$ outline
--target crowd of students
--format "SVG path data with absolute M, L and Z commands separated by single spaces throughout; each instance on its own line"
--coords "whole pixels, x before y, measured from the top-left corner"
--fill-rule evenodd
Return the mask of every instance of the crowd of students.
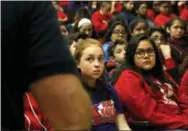
M 52 3 L 57 13 L 57 18 L 60 24 L 60 29 L 62 33 L 62 37 L 66 37 L 69 47 L 78 69 L 78 76 L 90 96 L 93 103 L 93 119 L 92 130 L 109 130 L 113 131 L 117 130 L 154 129 L 180 129 L 184 130 L 188 129 L 188 41 L 188 2 L 184 1 L 177 2 L 171 1 L 120 1 L 98 2 L 86 1 L 82 2 L 60 1 L 53 1 Z M 24 97 L 25 123 L 26 130 L 53 130 L 46 117 L 41 111 L 31 92 L 26 92 Z

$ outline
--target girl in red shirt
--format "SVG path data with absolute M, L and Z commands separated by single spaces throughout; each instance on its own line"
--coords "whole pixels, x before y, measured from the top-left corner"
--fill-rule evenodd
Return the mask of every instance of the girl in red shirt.
M 181 94 L 178 94 L 178 89 L 181 87 L 176 86 L 176 84 L 172 82 L 164 75 L 161 62 L 160 61 L 158 52 L 154 42 L 147 37 L 143 35 L 139 35 L 132 38 L 129 43 L 127 47 L 126 54 L 126 59 L 125 64 L 122 68 L 119 76 L 115 84 L 115 88 L 117 92 L 124 107 L 128 110 L 128 114 L 132 120 L 141 121 L 147 121 L 151 124 L 155 126 L 159 129 L 188 129 L 188 96 L 185 92 L 181 92 Z
M 159 50 L 159 53 L 161 61 L 164 66 L 163 65 L 165 73 L 168 73 L 173 79 L 174 80 L 178 83 L 180 82 L 180 75 L 178 70 L 177 65 L 176 65 L 171 52 L 171 48 L 167 41 L 166 34 L 165 30 L 162 28 L 155 28 L 151 29 L 149 33 L 149 37 L 154 41 L 156 46 Z M 167 67 L 164 65 L 168 65 Z
M 183 20 L 179 18 L 175 18 L 175 19 L 170 20 L 166 27 L 166 29 L 169 35 L 168 42 L 169 43 L 172 50 L 172 55 L 176 62 L 176 63 L 178 66 L 184 63 L 185 63 L 186 57 L 183 56 L 187 56 L 188 49 L 188 45 L 187 43 L 188 37 L 186 35 L 186 24 L 184 20 L 183 22 Z
M 145 20 L 141 19 L 137 18 L 139 19 L 136 19 L 132 20 L 129 24 L 129 31 L 131 36 L 134 36 L 140 34 L 146 34 L 149 30 L 149 26 L 147 22 Z
M 176 17 L 173 13 L 169 13 L 170 5 L 169 1 L 160 1 L 159 4 L 159 8 L 160 14 L 157 15 L 154 20 L 154 24 L 159 27 L 164 27 L 170 20 L 171 19 Z

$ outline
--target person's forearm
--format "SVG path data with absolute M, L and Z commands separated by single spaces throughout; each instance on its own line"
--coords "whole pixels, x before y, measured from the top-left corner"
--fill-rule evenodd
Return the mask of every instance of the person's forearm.
M 50 123 L 55 130 L 85 130 L 90 128 L 92 119 L 92 105 L 90 99 L 88 95 L 83 88 L 79 80 L 76 76 L 72 75 L 54 75 L 56 76 L 52 76 L 44 78 L 35 82 L 31 85 L 31 90 L 39 105 L 41 109 L 47 116 Z
M 117 125 L 119 130 L 129 130 L 130 131 L 131 130 L 125 118 L 124 114 L 118 114 L 116 120 Z

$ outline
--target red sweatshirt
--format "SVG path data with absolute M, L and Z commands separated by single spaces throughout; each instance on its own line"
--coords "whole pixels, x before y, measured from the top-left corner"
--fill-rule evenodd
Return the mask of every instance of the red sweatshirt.
M 173 14 L 166 15 L 162 14 L 160 14 L 156 16 L 154 20 L 155 25 L 159 27 L 162 27 L 166 25 L 170 20 L 171 19 L 177 17 Z
M 100 32 L 105 31 L 107 29 L 108 25 L 108 23 L 111 17 L 110 16 L 106 16 L 100 13 L 102 12 L 99 11 L 97 11 L 93 13 L 92 18 L 91 20 L 93 25 L 94 25 L 94 28 L 97 33 Z
M 173 93 L 173 88 L 170 88 L 171 86 L 167 84 L 163 84 L 159 83 L 161 88 L 160 91 L 152 91 L 152 87 L 149 86 L 146 82 L 139 74 L 135 72 L 130 70 L 127 70 L 122 73 L 117 82 L 115 85 L 115 88 L 117 92 L 124 107 L 128 109 L 130 111 L 129 114 L 132 119 L 135 120 L 147 121 L 152 124 L 158 127 L 168 129 L 188 129 L 188 106 L 186 102 L 182 100 L 175 101 L 172 99 L 168 97 L 171 95 L 176 96 L 174 92 Z
M 153 21 L 155 19 L 156 15 L 156 14 L 154 10 L 155 9 L 148 9 L 146 14 L 147 18 Z
M 24 108 L 25 124 L 25 130 L 29 131 L 34 130 L 43 130 L 47 131 L 48 130 L 52 130 L 52 129 L 48 122 L 46 117 L 41 111 L 35 99 L 31 93 L 32 92 L 27 92 L 29 93 L 25 93 L 24 100 Z
M 186 21 L 187 23 L 188 21 L 188 8 L 184 8 L 181 14 L 180 13 L 180 18 Z
M 58 19 L 65 19 L 67 16 L 63 11 L 59 9 L 58 11 L 57 9 L 57 13 Z

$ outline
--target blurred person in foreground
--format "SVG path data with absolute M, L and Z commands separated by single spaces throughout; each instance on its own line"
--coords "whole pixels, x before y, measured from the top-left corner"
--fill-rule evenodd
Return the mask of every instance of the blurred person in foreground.
M 5 1 L 1 2 L 2 6 L 2 73 L 2 130 L 24 130 L 23 97 L 25 91 L 30 90 L 37 101 L 41 109 L 47 116 L 50 123 L 55 130 L 85 130 L 90 128 L 92 117 L 92 112 L 90 112 L 92 108 L 90 99 L 89 99 L 88 95 L 83 88 L 79 80 L 76 76 L 76 67 L 67 44 L 61 34 L 59 25 L 58 23 L 55 9 L 50 1 L 40 1 L 36 2 L 32 1 L 26 2 L 22 1 L 18 2 Z

